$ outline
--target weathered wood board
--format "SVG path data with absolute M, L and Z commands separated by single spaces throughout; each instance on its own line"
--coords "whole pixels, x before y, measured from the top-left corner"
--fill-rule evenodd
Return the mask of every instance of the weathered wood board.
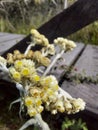
M 5 42 L 8 41 L 12 40 L 16 38 L 22 37 L 22 35 L 14 34 L 7 34 L 9 35 L 4 35 L 0 37 L 0 44 Z
M 16 43 L 20 41 L 24 38 L 15 38 L 17 39 L 13 39 L 9 41 L 3 42 L 5 43 L 0 43 L 0 55 L 1 55 L 6 51 L 16 44 L 18 44 Z
M 68 8 L 64 10 L 59 14 L 54 17 L 46 23 L 43 25 L 38 29 L 39 31 L 40 32 L 46 36 L 50 41 L 53 41 L 55 38 L 63 36 L 65 37 L 73 33 L 74 33 L 87 25 L 94 22 L 96 20 L 98 20 L 98 0 L 75 0 L 77 1 Z
M 85 74 L 88 76 L 96 76 L 98 73 L 98 46 L 91 45 L 87 45 L 83 53 L 80 57 L 78 61 L 76 62 L 75 67 L 75 69 L 76 67 L 78 71 L 76 72 L 79 73 L 83 73 L 81 72 L 85 71 Z
M 57 79 L 60 80 L 64 73 L 64 71 L 63 66 L 67 65 L 65 66 L 71 66 L 82 52 L 85 47 L 86 46 L 82 43 L 77 43 L 76 42 L 77 46 L 73 51 L 69 51 L 69 52 L 63 54 L 62 58 L 64 58 L 62 60 L 57 62 L 54 67 L 61 67 L 56 70 L 54 70 L 52 69 L 50 73 L 56 76 Z M 54 58 L 53 56 L 52 60 Z
M 91 84 L 73 84 L 69 82 L 65 81 L 64 81 L 62 85 L 62 88 L 68 92 L 74 97 L 79 97 L 83 98 L 86 102 L 87 104 L 86 108 L 88 112 L 89 114 L 89 112 L 98 119 L 98 84 L 95 85 L 90 83 Z M 98 46 L 87 45 L 85 49 L 75 64 L 75 69 L 76 67 L 78 71 L 75 73 L 79 73 L 82 74 L 83 72 L 83 70 L 85 70 L 86 76 L 92 76 L 92 77 L 97 75 L 98 73 Z
M 17 42 L 21 41 L 24 37 L 24 35 L 8 34 L 7 35 L 7 32 L 5 36 L 4 34 L 0 36 L 0 55 L 1 55 L 6 51 L 16 44 L 17 44 Z M 0 34 L 1 34 L 1 33 L 0 32 Z
M 0 32 L 0 37 L 6 35 L 8 35 L 10 33 Z
M 98 85 L 90 84 L 91 85 L 87 84 L 73 84 L 66 81 L 64 81 L 62 85 L 62 88 L 69 93 L 75 98 L 79 98 L 79 97 L 83 99 L 84 99 L 84 100 L 86 103 L 86 109 L 88 112 L 89 115 L 89 111 L 92 115 L 93 116 L 95 116 L 98 120 Z

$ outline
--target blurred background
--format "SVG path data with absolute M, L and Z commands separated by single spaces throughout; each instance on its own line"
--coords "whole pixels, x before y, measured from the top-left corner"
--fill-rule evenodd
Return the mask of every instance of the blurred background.
M 16 0 L 0 0 L 0 32 L 7 32 L 21 34 L 29 34 L 31 28 L 35 28 L 37 29 L 39 27 L 54 16 L 62 11 L 63 11 L 64 8 L 68 7 L 76 1 L 77 0 Z M 98 21 L 97 21 L 93 23 L 68 37 L 70 39 L 79 42 L 83 42 L 86 44 L 94 44 L 98 45 Z

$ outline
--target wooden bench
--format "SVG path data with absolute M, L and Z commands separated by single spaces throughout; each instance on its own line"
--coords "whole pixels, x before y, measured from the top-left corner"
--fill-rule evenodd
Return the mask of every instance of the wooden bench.
M 56 65 L 58 66 L 65 65 L 69 66 L 74 65 L 74 67 L 78 69 L 77 73 L 82 73 L 82 72 L 84 69 L 88 77 L 89 76 L 96 76 L 94 75 L 98 74 L 98 46 L 90 45 L 85 45 L 82 43 L 77 43 L 76 42 L 77 46 L 74 51 L 70 52 L 67 53 L 63 55 L 64 60 Z M 91 116 L 91 118 L 98 120 L 98 84 L 86 84 L 88 83 L 82 84 L 73 84 L 65 79 L 63 79 L 63 81 L 61 85 L 62 88 L 68 92 L 74 97 L 80 97 L 84 99 L 87 105 L 86 106 L 86 110 L 82 113 L 84 113 L 88 116 Z M 17 43 L 19 41 L 25 37 L 24 35 L 11 34 L 7 33 L 0 33 L 0 53 L 1 55 L 7 50 Z M 55 71 L 52 70 L 50 73 L 55 75 L 60 82 L 62 80 L 62 76 L 65 74 L 63 69 L 58 69 Z M 2 86 L 2 82 L 0 82 L 0 87 Z M 8 84 L 7 87 L 9 87 Z

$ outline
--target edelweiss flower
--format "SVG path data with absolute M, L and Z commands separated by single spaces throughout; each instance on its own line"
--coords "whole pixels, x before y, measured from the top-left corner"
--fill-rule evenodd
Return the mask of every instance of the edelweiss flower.
M 36 116 L 37 112 L 37 110 L 35 108 L 31 107 L 30 106 L 27 110 L 28 113 L 30 117 Z
M 33 56 L 34 61 L 41 65 L 46 66 L 48 66 L 50 63 L 50 59 L 48 59 L 48 58 L 43 56 L 41 53 L 42 52 L 36 51 L 35 52 Z
M 49 46 L 43 47 L 41 51 L 43 56 L 54 55 L 55 54 L 55 50 L 54 45 L 49 45 L 51 44 L 47 45 Z
M 0 57 L 0 63 L 4 64 L 5 66 L 7 64 L 7 60 L 1 56 Z
M 15 71 L 16 72 L 12 73 L 12 76 L 13 80 L 17 81 L 15 82 L 20 82 L 21 80 L 21 74 L 19 72 Z
M 41 45 L 44 46 L 48 46 L 49 45 L 49 41 L 48 40 L 45 36 L 40 34 L 37 30 L 33 29 L 32 28 L 31 33 L 33 37 L 32 38 L 35 44 Z
M 25 98 L 25 105 L 28 107 L 32 105 L 33 103 L 33 98 L 28 96 L 26 97 Z
M 76 46 L 76 45 L 73 41 L 60 37 L 54 40 L 54 42 L 55 44 L 60 46 L 62 50 L 69 51 L 69 50 L 73 50 Z
M 30 77 L 30 73 L 31 75 L 29 68 L 25 67 L 24 66 L 21 70 L 21 75 L 24 77 Z
M 85 106 L 85 101 L 84 103 L 83 99 L 79 98 L 74 100 L 73 98 L 72 103 L 74 108 L 77 113 L 79 110 L 84 110 Z

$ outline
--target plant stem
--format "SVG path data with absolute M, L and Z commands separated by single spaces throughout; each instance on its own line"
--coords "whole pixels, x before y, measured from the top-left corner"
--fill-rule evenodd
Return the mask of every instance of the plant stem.
M 32 47 L 33 46 L 35 45 L 32 44 L 28 45 L 28 46 L 24 54 L 27 55 L 28 52 Z
M 43 75 L 44 76 L 46 76 L 54 65 L 59 58 L 63 55 L 64 51 L 63 49 L 61 52 L 56 55 L 54 59 L 45 71 Z
M 41 114 L 37 114 L 35 117 L 35 118 L 42 129 L 43 130 L 50 130 L 50 129 L 47 123 L 42 119 Z
M 43 129 L 41 130 L 50 130 L 50 129 L 47 123 L 44 121 L 43 120 L 41 116 L 41 114 L 37 114 L 34 118 L 32 118 L 25 123 L 19 130 L 23 130 L 27 128 L 28 126 L 33 125 L 37 125 Z

